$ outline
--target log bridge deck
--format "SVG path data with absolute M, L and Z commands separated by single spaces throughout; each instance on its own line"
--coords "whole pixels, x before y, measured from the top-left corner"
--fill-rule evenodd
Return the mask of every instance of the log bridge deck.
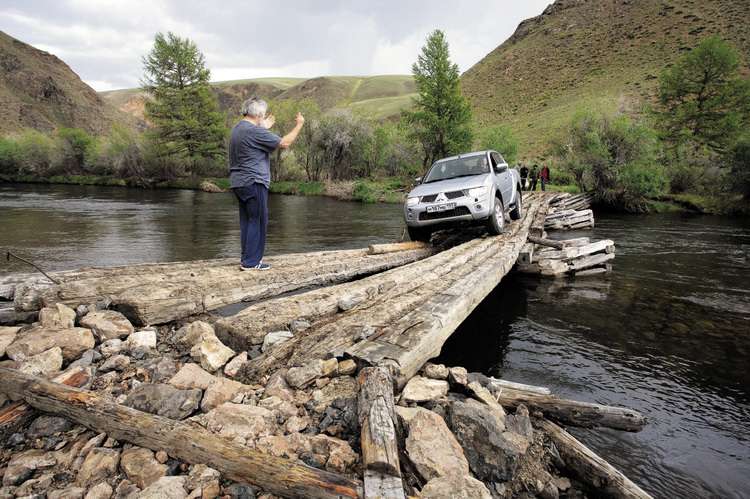
M 553 194 L 529 193 L 525 199 L 525 212 L 521 220 L 510 223 L 504 235 L 473 239 L 459 244 L 449 241 L 436 246 L 414 244 L 401 251 L 363 249 L 293 254 L 266 259 L 275 266 L 271 272 L 239 272 L 235 259 L 224 259 L 86 269 L 53 273 L 58 285 L 40 275 L 0 281 L 0 296 L 13 296 L 15 313 L 28 314 L 59 302 L 74 307 L 98 302 L 125 313 L 136 325 L 153 325 L 178 321 L 243 301 L 250 305 L 232 316 L 210 315 L 221 340 L 237 351 L 258 349 L 267 333 L 292 329 L 294 337 L 250 361 L 247 373 L 261 375 L 282 365 L 292 366 L 333 356 L 353 358 L 362 364 L 387 366 L 401 386 L 431 358 L 437 355 L 447 338 L 512 268 L 529 235 L 542 236 L 548 205 Z

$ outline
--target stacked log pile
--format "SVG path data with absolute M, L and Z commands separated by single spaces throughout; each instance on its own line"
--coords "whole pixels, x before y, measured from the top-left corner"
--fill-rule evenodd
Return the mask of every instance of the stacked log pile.
M 582 210 L 589 209 L 594 196 L 590 193 L 571 194 L 569 193 L 560 193 L 552 196 L 550 200 L 550 213 L 567 210 Z
M 545 222 L 545 229 L 569 230 L 578 229 L 594 228 L 594 218 L 593 213 L 590 207 L 592 195 L 588 193 L 577 194 L 561 193 L 555 195 L 551 198 L 549 208 Z
M 615 246 L 613 240 L 602 240 L 591 242 L 589 238 L 577 238 L 566 240 L 554 240 L 531 237 L 520 255 L 517 268 L 520 272 L 548 276 L 574 275 L 579 276 L 593 275 L 609 272 L 612 268 L 610 262 L 615 256 Z

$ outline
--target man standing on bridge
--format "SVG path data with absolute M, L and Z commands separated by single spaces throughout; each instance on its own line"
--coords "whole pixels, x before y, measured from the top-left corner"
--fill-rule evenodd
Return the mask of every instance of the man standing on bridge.
M 251 98 L 244 102 L 241 109 L 243 118 L 232 130 L 229 148 L 230 185 L 239 203 L 241 238 L 241 270 L 269 270 L 272 266 L 262 262 L 265 244 L 268 219 L 268 191 L 270 184 L 270 153 L 279 148 L 288 148 L 294 143 L 304 123 L 304 118 L 301 113 L 297 113 L 295 127 L 282 138 L 268 130 L 275 122 L 274 115 L 267 115 L 267 103 L 259 98 Z

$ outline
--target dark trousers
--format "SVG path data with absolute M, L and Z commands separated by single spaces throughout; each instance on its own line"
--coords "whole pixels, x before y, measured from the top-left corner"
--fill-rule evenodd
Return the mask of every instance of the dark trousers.
M 530 190 L 533 191 L 535 191 L 537 186 L 537 179 L 535 176 L 531 181 L 531 186 Z
M 547 190 L 545 189 L 547 181 L 544 177 L 543 177 L 540 178 L 541 182 L 541 190 L 543 191 Z
M 233 191 L 239 202 L 239 207 L 241 234 L 241 249 L 242 253 L 241 264 L 245 267 L 252 267 L 258 265 L 262 260 L 265 244 L 268 220 L 268 189 L 263 184 L 253 183 L 252 185 L 234 188 Z

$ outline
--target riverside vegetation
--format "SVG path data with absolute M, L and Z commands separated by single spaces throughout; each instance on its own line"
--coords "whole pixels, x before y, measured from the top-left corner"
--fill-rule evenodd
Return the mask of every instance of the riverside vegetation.
M 508 161 L 552 165 L 554 190 L 593 191 L 598 204 L 619 210 L 637 212 L 681 206 L 700 211 L 722 213 L 749 213 L 750 185 L 750 82 L 742 75 L 740 54 L 717 36 L 707 38 L 662 72 L 655 100 L 635 116 L 583 110 L 547 140 L 547 151 L 534 157 L 524 156 L 523 146 L 508 125 L 480 126 L 461 92 L 458 67 L 450 62 L 445 34 L 437 30 L 430 35 L 413 69 L 417 98 L 398 119 L 375 120 L 351 110 L 322 110 L 313 99 L 270 101 L 279 133 L 289 128 L 298 109 L 307 117 L 307 124 L 293 150 L 274 153 L 272 160 L 272 193 L 325 195 L 368 202 L 400 202 L 411 183 L 436 158 L 468 150 L 489 148 L 501 151 Z M 115 125 L 107 136 L 93 136 L 80 129 L 60 128 L 52 135 L 30 130 L 0 139 L 0 174 L 4 180 L 153 187 L 200 188 L 206 179 L 222 189 L 227 188 L 225 151 L 229 129 L 239 116 L 219 113 L 215 97 L 208 90 L 210 73 L 195 43 L 170 33 L 156 36 L 154 47 L 144 59 L 144 88 L 153 98 L 145 107 L 150 127 L 141 133 L 123 125 Z M 173 63 L 183 68 L 180 79 L 174 79 L 166 69 Z

